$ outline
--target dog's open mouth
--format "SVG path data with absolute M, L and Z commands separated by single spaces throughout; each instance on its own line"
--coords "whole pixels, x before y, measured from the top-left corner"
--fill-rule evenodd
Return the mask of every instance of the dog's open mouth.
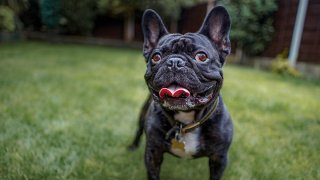
M 211 100 L 214 95 L 214 86 L 201 93 L 194 93 L 189 90 L 186 88 L 179 85 L 175 83 L 174 83 L 166 87 L 161 88 L 158 92 L 154 91 L 154 95 L 158 97 L 160 102 L 161 103 L 163 107 L 173 110 L 183 110 L 185 111 L 200 107 L 206 104 Z

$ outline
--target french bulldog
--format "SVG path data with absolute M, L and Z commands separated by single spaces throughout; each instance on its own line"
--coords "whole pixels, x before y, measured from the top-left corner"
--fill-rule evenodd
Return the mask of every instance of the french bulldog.
M 138 147 L 142 133 L 146 133 L 145 163 L 148 179 L 159 179 L 160 169 L 163 159 L 164 153 L 169 153 L 175 156 L 183 158 L 191 158 L 208 157 L 209 161 L 210 177 L 211 180 L 221 179 L 227 163 L 228 155 L 228 150 L 232 140 L 233 132 L 233 127 L 230 115 L 226 107 L 220 94 L 220 90 L 223 82 L 223 75 L 222 68 L 225 63 L 225 59 L 231 50 L 229 34 L 231 24 L 230 17 L 226 9 L 222 5 L 212 9 L 206 17 L 199 31 L 195 33 L 177 34 L 179 33 L 169 33 L 164 25 L 162 20 L 158 14 L 152 10 L 146 10 L 143 15 L 142 26 L 144 37 L 143 54 L 146 60 L 147 69 L 144 77 L 150 93 L 149 97 L 145 103 L 140 114 L 138 129 L 134 141 L 129 147 L 132 151 Z

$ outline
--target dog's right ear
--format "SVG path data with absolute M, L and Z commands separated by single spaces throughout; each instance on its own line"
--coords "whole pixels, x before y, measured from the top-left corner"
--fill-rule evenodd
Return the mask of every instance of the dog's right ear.
M 161 19 L 159 15 L 154 11 L 150 9 L 149 9 L 144 12 L 142 20 L 142 27 L 144 38 L 144 44 L 143 51 L 143 55 L 147 58 L 152 50 L 153 49 L 154 49 L 160 38 L 165 35 L 169 33 L 168 32 Z

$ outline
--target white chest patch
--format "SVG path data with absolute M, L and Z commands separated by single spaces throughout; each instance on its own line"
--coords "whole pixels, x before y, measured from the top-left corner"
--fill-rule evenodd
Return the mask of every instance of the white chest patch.
M 179 112 L 174 115 L 175 120 L 177 120 L 181 122 L 181 123 L 188 124 L 192 123 L 193 120 L 194 122 L 195 116 L 195 111 L 190 111 L 192 112 Z
M 200 142 L 199 144 L 199 142 L 200 128 L 198 128 L 181 136 L 181 142 L 184 143 L 184 150 L 180 149 L 176 149 L 172 147 L 170 151 L 174 154 L 180 157 L 185 158 L 192 158 L 192 155 L 196 154 L 198 151 Z
M 184 145 L 184 151 L 183 149 L 175 148 L 171 147 L 170 151 L 174 154 L 180 157 L 185 158 L 192 158 L 192 155 L 196 154 L 198 152 L 199 146 L 200 128 L 197 128 L 192 131 L 185 134 L 181 135 L 181 138 L 180 143 L 181 141 Z M 195 112 L 193 111 L 191 112 L 180 112 L 174 115 L 175 119 L 185 124 L 188 124 L 195 120 L 194 119 Z

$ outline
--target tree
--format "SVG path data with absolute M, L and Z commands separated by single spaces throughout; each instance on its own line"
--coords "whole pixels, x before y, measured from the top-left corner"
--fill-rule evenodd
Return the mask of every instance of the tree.
M 162 0 L 160 1 L 147 1 L 146 6 L 146 8 L 151 8 L 161 12 L 162 16 L 164 16 L 165 19 L 169 19 L 170 21 L 170 31 L 172 32 L 176 32 L 177 30 L 177 22 L 181 14 L 182 7 L 183 8 L 189 7 L 195 4 L 200 2 L 204 2 L 204 0 L 174 0 L 176 1 L 168 0 Z
M 67 34 L 76 34 L 85 35 L 90 34 L 93 27 L 94 22 L 94 18 L 96 14 L 96 1 L 94 0 L 52 0 L 40 0 L 40 8 L 42 24 L 50 29 L 54 29 Z
M 8 31 L 21 30 L 21 22 L 19 18 L 19 14 L 23 11 L 29 8 L 29 4 L 28 0 L 0 0 L 0 8 L 1 6 L 0 13 L 0 29 L 5 29 Z
M 58 28 L 59 24 L 60 17 L 61 4 L 61 0 L 40 0 L 40 11 L 42 24 L 51 29 Z
M 16 15 L 17 15 L 22 11 L 28 8 L 29 6 L 29 4 L 28 0 L 1 0 L 0 3 L 0 5 L 6 6 L 10 8 L 12 10 L 13 10 Z
M 273 13 L 277 8 L 276 0 L 220 0 L 219 2 L 227 7 L 232 19 L 232 26 L 230 35 L 232 40 L 236 42 L 237 52 L 240 52 L 240 63 L 243 59 L 243 53 L 250 55 L 256 55 L 261 53 L 271 39 L 274 31 L 272 24 L 273 20 Z
M 94 18 L 96 15 L 96 1 L 92 0 L 64 0 L 62 1 L 61 12 L 61 19 L 60 24 L 63 28 L 64 32 L 68 34 L 74 34 L 87 35 L 91 33 L 94 23 Z
M 174 32 L 177 26 L 176 22 L 180 16 L 182 7 L 190 6 L 194 4 L 204 0 L 174 0 L 176 1 L 168 0 L 138 0 L 133 1 L 131 0 L 98 0 L 98 6 L 101 12 L 110 12 L 116 15 L 123 15 L 125 19 L 125 34 L 124 36 L 126 41 L 132 41 L 134 37 L 134 20 L 136 10 L 142 11 L 148 8 L 154 9 L 162 13 L 166 18 L 171 20 L 171 26 Z
M 9 7 L 0 5 L 0 32 L 3 31 L 13 32 L 14 31 L 16 27 L 14 21 L 14 13 Z

